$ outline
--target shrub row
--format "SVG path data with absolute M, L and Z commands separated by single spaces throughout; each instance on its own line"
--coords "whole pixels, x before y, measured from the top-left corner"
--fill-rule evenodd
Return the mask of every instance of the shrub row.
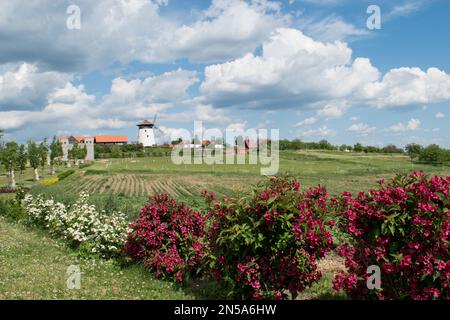
M 66 178 L 76 172 L 75 171 L 74 169 L 70 169 L 68 170 L 67 170 L 58 174 L 57 176 L 60 181 Z
M 16 191 L 16 189 L 8 187 L 1 187 L 0 190 L 0 194 L 15 193 Z
M 26 192 L 30 190 L 30 188 L 26 187 L 19 186 L 18 188 L 2 187 L 0 187 L 0 194 L 16 193 L 18 190 L 22 190 Z
M 275 299 L 292 298 L 322 277 L 316 262 L 334 247 L 330 229 L 337 228 L 347 235 L 347 241 L 338 248 L 339 254 L 345 257 L 345 269 L 335 279 L 333 285 L 336 290 L 344 290 L 350 298 L 365 299 L 450 299 L 449 283 L 450 277 L 449 241 L 450 229 L 450 177 L 429 179 L 420 172 L 398 177 L 387 183 L 380 182 L 380 187 L 366 193 L 361 192 L 355 197 L 346 191 L 337 198 L 329 198 L 324 187 L 302 190 L 297 180 L 276 178 L 256 187 L 250 194 L 240 197 L 217 200 L 214 194 L 204 193 L 209 208 L 205 213 L 197 212 L 177 203 L 167 195 L 161 195 L 151 200 L 148 206 L 144 207 L 129 236 L 126 247 L 129 255 L 142 262 L 159 277 L 174 278 L 180 282 L 187 276 L 193 276 L 204 273 L 212 274 L 230 298 Z M 381 268 L 381 288 L 373 290 L 367 289 L 368 267 L 373 265 Z
M 23 204 L 27 214 L 27 219 L 29 223 L 49 229 L 52 234 L 63 238 L 72 246 L 79 247 L 88 254 L 98 254 L 107 258 L 120 255 L 123 249 L 123 245 L 129 232 L 128 223 L 125 216 L 118 212 L 107 213 L 103 211 L 99 212 L 94 206 L 89 204 L 89 197 L 87 193 L 81 193 L 78 200 L 70 206 L 65 205 L 52 199 L 45 199 L 41 196 L 33 196 L 28 194 L 24 197 Z
M 297 181 L 278 178 L 273 178 L 268 183 L 257 186 L 252 195 L 247 197 L 225 198 L 217 202 L 214 194 L 204 193 L 210 208 L 204 213 L 189 209 L 183 204 L 178 204 L 167 195 L 162 195 L 150 200 L 149 205 L 143 208 L 137 221 L 132 225 L 133 231 L 127 239 L 127 251 L 130 256 L 142 262 L 159 277 L 173 277 L 180 282 L 187 276 L 194 276 L 209 271 L 226 290 L 228 298 L 278 299 L 287 298 L 287 290 L 293 297 L 321 278 L 321 274 L 317 267 L 317 261 L 333 248 L 333 241 L 325 221 L 330 220 L 327 216 L 328 208 L 327 202 L 328 194 L 323 187 L 302 191 Z

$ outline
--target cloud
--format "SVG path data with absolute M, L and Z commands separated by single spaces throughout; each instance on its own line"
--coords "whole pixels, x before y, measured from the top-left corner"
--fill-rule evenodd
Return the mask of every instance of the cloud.
M 314 117 L 309 117 L 311 118 L 306 118 L 306 119 L 301 121 L 296 124 L 296 127 L 306 127 L 316 123 L 317 121 L 318 120 Z
M 13 110 L 19 110 L 42 109 L 45 105 L 47 98 L 55 89 L 63 87 L 73 78 L 67 74 L 50 71 L 40 71 L 36 65 L 25 63 L 13 66 L 8 66 L 4 73 L 0 75 L 0 111 Z
M 392 69 L 384 75 L 380 81 L 368 83 L 363 89 L 360 97 L 370 105 L 380 108 L 390 107 L 388 108 L 397 108 L 417 106 L 445 101 L 450 99 L 450 75 L 436 68 L 430 68 L 425 72 L 418 68 L 403 68 Z
M 323 108 L 328 101 L 346 97 L 371 79 L 376 80 L 378 76 L 378 71 L 372 67 L 368 59 L 359 58 L 351 62 L 351 49 L 343 42 L 327 43 L 317 42 L 297 30 L 282 28 L 272 34 L 269 40 L 263 43 L 263 52 L 261 57 L 249 53 L 243 57 L 227 63 L 207 66 L 205 70 L 205 80 L 201 85 L 200 90 L 207 100 L 218 106 L 238 105 L 256 108 L 272 108 L 307 107 L 318 102 L 324 102 Z
M 351 121 L 356 121 L 360 119 L 360 117 L 358 116 L 353 116 L 348 119 Z
M 310 3 L 315 5 L 324 6 L 332 6 L 342 4 L 349 0 L 302 0 L 302 2 L 305 2 Z
M 376 127 L 370 127 L 369 125 L 362 123 L 357 123 L 359 124 L 354 124 L 350 126 L 347 130 L 354 133 L 359 136 L 366 136 L 376 131 Z
M 194 62 L 214 62 L 232 59 L 252 51 L 264 41 L 273 29 L 288 24 L 289 17 L 281 14 L 279 2 L 264 1 L 215 0 L 208 9 L 203 12 L 198 20 L 190 25 L 181 25 L 159 43 L 157 48 L 158 56 L 173 59 L 185 57 Z
M 323 18 L 312 18 L 302 17 L 299 22 L 298 27 L 306 34 L 319 41 L 354 40 L 371 35 L 371 34 L 367 29 L 359 28 L 343 19 L 341 16 L 331 15 Z
M 435 117 L 438 119 L 446 117 L 445 116 L 445 114 L 441 112 L 437 112 L 435 115 Z
M 222 61 L 238 57 L 249 51 L 253 51 L 268 35 L 273 28 L 289 24 L 289 16 L 281 15 L 279 2 L 255 0 L 250 1 L 238 0 L 216 0 L 193 21 L 188 21 L 189 15 L 176 18 L 160 14 L 160 7 L 168 1 L 122 0 L 100 0 L 96 1 L 80 0 L 75 3 L 81 9 L 81 29 L 70 30 L 65 26 L 69 15 L 65 12 L 69 4 L 64 1 L 40 0 L 38 1 L 21 1 L 1 2 L 0 7 L 0 38 L 2 42 L 0 49 L 0 63 L 24 61 L 55 70 L 66 72 L 84 72 L 106 67 L 115 62 L 125 64 L 136 60 L 144 62 L 170 62 L 180 59 L 186 59 L 197 62 Z
M 326 118 L 327 120 L 331 119 L 340 118 L 344 113 L 348 107 L 348 105 L 344 102 L 341 102 L 337 103 L 332 103 L 325 105 L 325 107 L 320 110 L 317 111 L 317 115 L 321 117 Z
M 352 58 L 352 51 L 344 42 L 327 43 L 316 41 L 295 29 L 279 28 L 262 44 L 262 55 L 247 54 L 241 58 L 221 64 L 210 65 L 205 68 L 205 78 L 200 87 L 200 91 L 206 103 L 221 107 L 263 108 L 268 109 L 292 108 L 321 110 L 317 115 L 332 118 L 341 116 L 347 108 L 356 105 L 384 108 L 413 108 L 421 105 L 450 100 L 450 76 L 437 68 L 430 68 L 424 72 L 418 68 L 398 68 L 389 70 L 383 77 L 367 58 Z
M 411 14 L 412 13 L 419 11 L 425 5 L 425 1 L 423 0 L 410 0 L 408 1 L 398 5 L 393 6 L 383 17 L 384 20 L 387 21 L 398 17 L 407 16 Z
M 302 132 L 300 132 L 300 135 L 306 137 L 311 137 L 320 138 L 333 137 L 337 134 L 336 133 L 334 130 L 330 129 L 326 126 L 321 127 L 316 129 L 310 129 L 306 131 Z
M 103 130 L 112 130 L 134 126 L 138 120 L 146 118 L 152 119 L 156 113 L 163 112 L 191 97 L 187 91 L 190 86 L 197 82 L 197 72 L 180 69 L 158 75 L 149 76 L 142 79 L 134 79 L 126 80 L 120 77 L 113 79 L 110 92 L 99 99 L 93 95 L 87 94 L 83 85 L 76 86 L 69 81 L 65 85 L 47 90 L 49 92 L 43 105 L 40 109 L 0 111 L 0 127 L 12 131 L 16 131 L 25 127 L 33 129 L 29 132 L 24 130 L 24 134 L 37 135 L 52 135 L 56 132 L 69 132 L 76 134 L 85 131 L 98 133 Z M 225 116 L 211 107 L 207 116 L 211 117 L 215 114 L 223 120 Z M 205 115 L 205 109 L 201 109 L 199 112 Z
M 132 0 L 107 0 L 95 1 L 81 0 L 76 3 L 81 11 L 81 29 L 69 30 L 65 24 L 69 16 L 65 11 L 70 4 L 64 1 L 40 0 L 38 1 L 23 1 L 3 2 L 0 6 L 0 36 L 2 43 L 0 50 L 0 63 L 24 61 L 60 71 L 84 71 L 104 67 L 115 61 L 122 62 L 127 62 L 139 57 L 140 50 L 152 50 L 149 44 L 154 43 L 155 38 L 161 36 L 161 30 L 170 29 L 173 23 L 160 17 L 158 4 L 152 1 Z
M 178 103 L 182 103 L 184 99 L 189 98 L 188 89 L 198 81 L 198 75 L 196 71 L 191 71 L 180 69 L 173 71 L 164 73 L 159 75 L 151 76 L 141 79 L 133 79 L 127 80 L 120 77 L 113 79 L 110 93 L 104 96 L 98 110 L 98 114 L 114 114 L 121 118 L 130 119 L 138 119 L 153 118 L 156 113 L 160 113 L 175 106 Z
M 421 124 L 420 120 L 413 118 L 409 120 L 407 124 L 402 123 L 400 122 L 386 129 L 386 131 L 393 132 L 401 132 L 414 131 L 419 129 Z

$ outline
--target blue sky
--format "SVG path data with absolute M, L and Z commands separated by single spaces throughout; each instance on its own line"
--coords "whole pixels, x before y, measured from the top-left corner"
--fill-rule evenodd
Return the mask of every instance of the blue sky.
M 204 128 L 256 128 L 279 129 L 282 138 L 297 138 L 307 141 L 326 139 L 335 144 L 353 144 L 357 142 L 381 146 L 392 143 L 402 146 L 411 142 L 423 144 L 436 143 L 450 148 L 450 128 L 448 124 L 450 101 L 450 37 L 450 2 L 445 0 L 379 1 L 351 0 L 301 0 L 291 1 L 249 0 L 184 1 L 180 0 L 143 0 L 61 1 L 42 0 L 1 2 L 0 11 L 0 127 L 6 131 L 6 138 L 23 141 L 67 134 L 87 135 L 106 134 L 126 134 L 132 142 L 137 139 L 136 122 L 158 115 L 157 125 L 163 130 L 165 139 L 176 136 L 180 129 L 192 130 L 194 120 L 203 121 Z M 381 11 L 381 30 L 369 30 L 366 26 L 368 5 L 378 5 Z M 67 28 L 67 7 L 74 4 L 81 10 L 79 30 Z

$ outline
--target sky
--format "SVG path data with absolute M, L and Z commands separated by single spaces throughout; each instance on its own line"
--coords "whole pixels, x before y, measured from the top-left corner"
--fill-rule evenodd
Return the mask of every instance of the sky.
M 450 36 L 450 1 L 444 0 L 291 0 L 281 1 L 259 0 L 70 0 L 0 1 L 0 129 L 5 130 L 5 139 L 23 142 L 32 139 L 37 141 L 57 135 L 82 135 L 125 134 L 131 142 L 137 140 L 137 122 L 157 118 L 159 142 L 178 136 L 181 129 L 193 130 L 194 120 L 202 122 L 204 128 L 267 129 L 279 129 L 281 138 L 315 141 L 325 139 L 334 144 L 362 144 L 382 146 L 392 143 L 401 146 L 414 142 L 424 145 L 434 143 L 450 148 Z M 379 25 L 371 27 L 378 17 L 371 4 L 379 9 Z

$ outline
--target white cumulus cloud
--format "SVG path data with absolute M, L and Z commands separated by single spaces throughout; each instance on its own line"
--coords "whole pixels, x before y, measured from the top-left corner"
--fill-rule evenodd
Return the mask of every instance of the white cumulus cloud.
M 386 129 L 387 131 L 394 132 L 399 132 L 414 131 L 419 129 L 421 124 L 421 121 L 417 119 L 413 118 L 406 123 L 406 124 L 401 122 L 397 123 L 398 124 L 393 125 Z
M 376 131 L 376 127 L 370 127 L 369 125 L 362 123 L 357 123 L 359 124 L 354 124 L 350 126 L 347 130 L 354 133 L 359 136 L 366 136 Z

